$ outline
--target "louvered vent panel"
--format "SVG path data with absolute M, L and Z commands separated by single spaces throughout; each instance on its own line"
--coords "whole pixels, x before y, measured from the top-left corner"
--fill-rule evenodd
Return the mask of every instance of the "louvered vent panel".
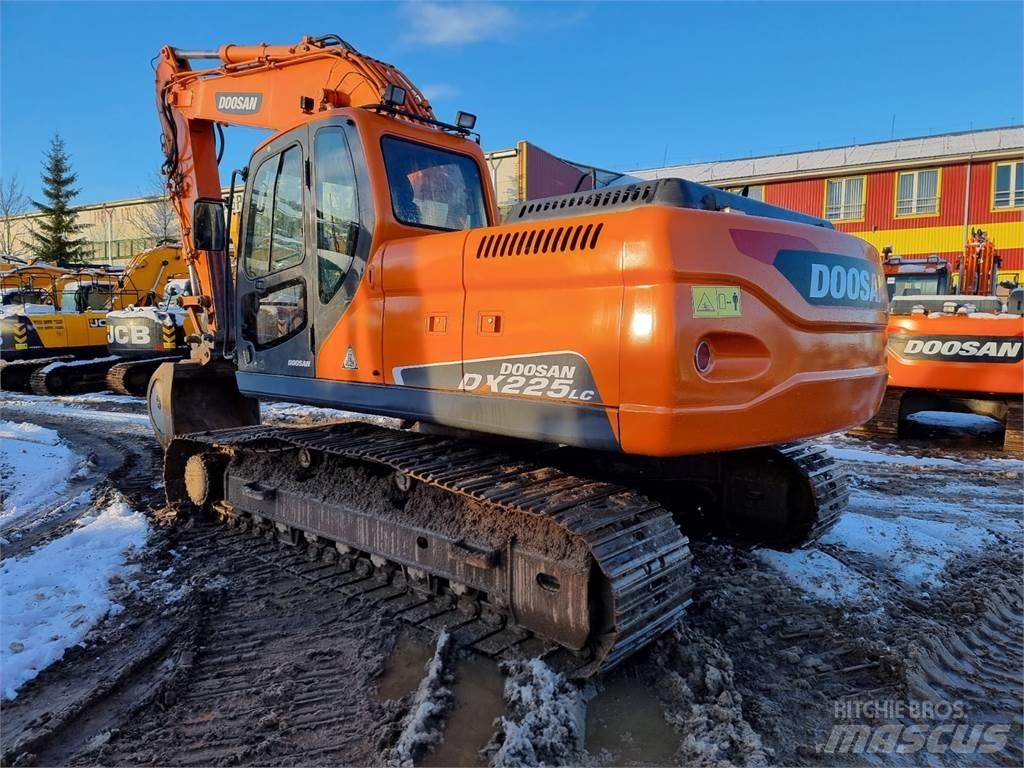
M 518 208 L 516 218 L 522 219 L 541 214 L 578 212 L 582 209 L 592 210 L 636 203 L 645 203 L 654 198 L 654 183 L 643 184 L 615 187 L 594 192 L 586 192 L 560 196 L 555 198 L 522 203 Z
M 513 232 L 503 232 L 484 236 L 478 243 L 476 259 L 535 254 L 558 253 L 594 250 L 597 246 L 604 223 L 591 224 L 551 227 L 541 227 Z

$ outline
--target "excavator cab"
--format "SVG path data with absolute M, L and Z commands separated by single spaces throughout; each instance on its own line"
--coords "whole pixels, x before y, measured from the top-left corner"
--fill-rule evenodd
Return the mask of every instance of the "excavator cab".
M 109 311 L 112 307 L 116 291 L 116 286 L 110 283 L 102 282 L 90 282 L 84 281 L 67 283 L 62 289 L 60 311 L 68 313 L 80 313 L 90 311 Z

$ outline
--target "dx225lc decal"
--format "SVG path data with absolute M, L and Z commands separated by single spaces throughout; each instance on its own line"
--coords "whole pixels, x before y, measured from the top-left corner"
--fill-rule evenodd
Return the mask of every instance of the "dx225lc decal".
M 889 303 L 884 274 L 879 264 L 848 256 L 814 251 L 779 249 L 773 264 L 811 305 L 880 309 Z
M 1016 363 L 1024 359 L 1024 339 L 1017 337 L 995 336 L 976 336 L 968 337 L 933 335 L 924 336 L 902 334 L 889 336 L 888 348 L 901 358 L 908 360 L 930 360 L 944 362 Z
M 397 384 L 433 389 L 446 389 L 482 394 L 530 396 L 593 403 L 603 402 L 586 359 L 578 353 L 570 351 L 559 351 L 422 365 L 397 367 L 392 370 Z

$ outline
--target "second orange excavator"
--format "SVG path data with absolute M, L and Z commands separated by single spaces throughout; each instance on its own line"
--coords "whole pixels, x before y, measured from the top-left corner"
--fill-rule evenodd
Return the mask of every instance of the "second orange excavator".
M 501 223 L 471 114 L 439 121 L 424 96 L 402 73 L 330 34 L 291 45 L 225 46 L 214 52 L 164 48 L 158 60 L 156 89 L 169 191 L 180 218 L 193 293 L 181 301 L 196 323 L 189 360 L 161 366 L 149 384 L 148 413 L 165 451 L 165 486 L 170 503 L 213 512 L 231 525 L 296 549 L 297 563 L 373 596 L 391 614 L 432 629 L 448 628 L 462 645 L 500 656 L 536 639 L 575 676 L 587 676 L 621 661 L 682 620 L 692 590 L 688 531 L 710 530 L 771 546 L 798 547 L 813 541 L 834 522 L 846 503 L 845 478 L 822 448 L 798 440 L 852 427 L 872 417 L 884 390 L 885 281 L 873 247 L 817 219 L 675 178 L 520 203 Z M 276 132 L 253 153 L 246 179 L 236 271 L 229 261 L 217 163 L 220 125 L 260 126 Z M 257 397 L 331 406 L 401 419 L 407 430 L 354 422 L 301 428 L 260 426 Z
M 875 417 L 856 431 L 859 435 L 892 439 L 907 434 L 913 414 L 928 411 L 972 413 L 993 418 L 1003 423 L 1003 449 L 1024 454 L 1024 305 L 1024 288 L 1015 288 L 1006 302 L 996 295 L 999 260 L 994 242 L 982 230 L 973 230 L 957 265 L 955 287 L 947 263 L 938 257 L 911 260 L 889 255 L 883 263 L 892 300 L 888 334 L 888 388 L 882 405 Z

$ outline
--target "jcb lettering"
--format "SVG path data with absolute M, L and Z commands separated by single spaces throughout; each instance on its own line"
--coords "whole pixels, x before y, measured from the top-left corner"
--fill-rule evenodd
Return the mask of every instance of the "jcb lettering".
M 134 326 L 108 326 L 107 335 L 108 343 L 115 343 L 121 345 L 144 346 L 148 346 L 152 343 L 151 338 L 150 329 L 146 326 L 132 325 Z

